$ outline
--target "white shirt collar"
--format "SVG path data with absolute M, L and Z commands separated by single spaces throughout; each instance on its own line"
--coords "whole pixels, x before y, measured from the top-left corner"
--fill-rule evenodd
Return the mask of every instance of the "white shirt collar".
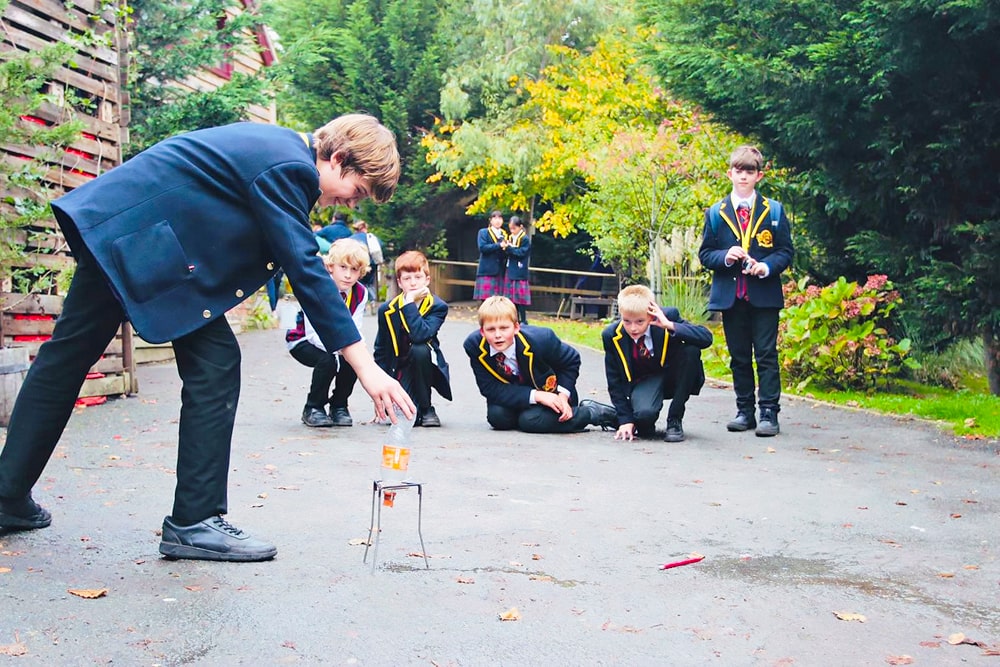
M 747 206 L 752 209 L 754 205 L 756 198 L 756 191 L 754 190 L 749 197 L 744 199 L 738 197 L 735 191 L 732 192 L 730 196 L 734 209 L 738 208 L 741 203 L 746 203 Z
M 502 352 L 505 356 L 506 360 L 512 360 L 516 361 L 516 345 L 512 344 Z M 495 348 L 490 344 L 490 356 L 494 358 L 496 354 L 501 352 Z

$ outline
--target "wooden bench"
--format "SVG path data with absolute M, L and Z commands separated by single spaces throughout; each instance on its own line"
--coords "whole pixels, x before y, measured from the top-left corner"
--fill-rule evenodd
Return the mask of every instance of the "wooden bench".
M 570 296 L 570 311 L 569 315 L 570 319 L 578 319 L 583 317 L 586 306 L 599 306 L 608 308 L 608 317 L 617 317 L 617 299 L 613 297 Z

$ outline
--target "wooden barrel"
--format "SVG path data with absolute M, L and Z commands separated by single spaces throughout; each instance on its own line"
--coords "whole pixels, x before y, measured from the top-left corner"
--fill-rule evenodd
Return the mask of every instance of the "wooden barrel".
M 21 347 L 2 347 L 0 351 L 0 426 L 7 426 L 13 409 L 14 403 L 29 367 L 29 352 L 27 348 Z

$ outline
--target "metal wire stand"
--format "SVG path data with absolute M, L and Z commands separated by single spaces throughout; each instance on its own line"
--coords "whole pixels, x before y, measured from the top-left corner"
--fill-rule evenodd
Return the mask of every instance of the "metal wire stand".
M 421 554 L 424 560 L 426 569 L 430 569 L 422 535 L 422 483 L 414 482 L 401 482 L 390 484 L 385 484 L 380 480 L 375 480 L 373 484 L 371 517 L 369 533 L 364 554 L 363 562 L 367 563 L 369 547 L 374 546 L 373 553 L 372 569 L 373 573 L 376 567 L 378 548 L 381 531 L 381 511 L 385 494 L 388 491 L 404 490 L 416 487 L 418 495 L 418 534 L 421 546 Z M 374 545 L 372 541 L 374 533 Z

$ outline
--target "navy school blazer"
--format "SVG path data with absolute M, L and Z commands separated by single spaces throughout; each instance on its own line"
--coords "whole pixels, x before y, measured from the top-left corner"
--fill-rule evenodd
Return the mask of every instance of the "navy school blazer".
M 529 276 L 529 267 L 531 244 L 531 240 L 528 234 L 522 231 L 521 233 L 510 238 L 510 242 L 506 251 L 507 256 L 506 267 L 506 278 L 513 280 L 528 280 Z
M 160 142 L 121 165 L 51 203 L 54 215 L 75 254 L 85 248 L 92 253 L 139 336 L 155 344 L 179 338 L 214 320 L 258 290 L 281 266 L 290 280 L 298 300 L 328 351 L 335 351 L 361 340 L 351 316 L 324 266 L 309 221 L 309 213 L 319 196 L 319 176 L 311 137 L 281 127 L 251 123 L 239 123 L 182 134 Z
M 479 231 L 477 237 L 478 250 L 480 254 L 477 269 L 477 276 L 502 276 L 505 262 L 505 255 L 500 244 L 500 240 L 506 237 L 506 232 L 502 229 L 494 232 L 492 227 L 487 226 Z
M 625 330 L 621 320 L 607 326 L 602 332 L 602 339 L 604 351 L 605 371 L 610 396 L 620 423 L 630 423 L 635 422 L 630 400 L 632 389 L 636 383 L 633 364 L 635 343 Z M 661 368 L 667 368 L 671 345 L 691 345 L 699 349 L 705 349 L 712 345 L 713 336 L 710 330 L 706 327 L 688 322 L 681 317 L 677 307 L 667 307 L 662 309 L 665 316 L 676 325 L 676 329 L 672 336 L 665 329 L 655 326 L 649 327 L 653 345 L 653 355 L 657 360 Z
M 528 380 L 527 384 L 513 383 L 499 373 L 490 355 L 490 345 L 479 330 L 472 332 L 465 340 L 463 346 L 468 357 L 480 392 L 486 399 L 487 403 L 522 410 L 530 406 L 530 395 L 532 390 L 545 390 L 547 385 L 561 386 L 570 392 L 570 405 L 576 405 L 578 401 L 576 386 L 581 363 L 580 355 L 575 349 L 564 343 L 548 328 L 522 325 L 514 341 L 516 356 L 521 376 Z
M 751 305 L 763 308 L 782 308 L 784 304 L 780 274 L 792 264 L 793 248 L 789 223 L 783 208 L 776 225 L 771 222 L 769 201 L 757 192 L 749 229 L 751 236 L 748 251 L 751 257 L 768 265 L 770 272 L 767 278 L 747 277 L 747 294 Z M 708 209 L 705 213 L 702 243 L 699 252 L 699 260 L 703 266 L 713 271 L 713 275 L 708 310 L 720 311 L 732 308 L 736 298 L 736 279 L 742 268 L 739 262 L 727 267 L 725 263 L 725 256 L 731 246 L 740 245 L 739 227 L 731 200 L 729 196 L 721 201 L 720 212 L 722 222 L 713 229 Z
M 449 366 L 441 350 L 437 335 L 449 311 L 449 304 L 431 293 L 419 303 L 403 303 L 403 294 L 382 304 L 377 312 L 378 328 L 374 346 L 374 360 L 389 375 L 395 378 L 399 367 L 399 361 L 408 354 L 409 349 L 403 349 L 404 333 L 408 335 L 411 345 L 429 345 L 435 367 L 431 383 L 434 389 L 445 399 L 452 400 Z

